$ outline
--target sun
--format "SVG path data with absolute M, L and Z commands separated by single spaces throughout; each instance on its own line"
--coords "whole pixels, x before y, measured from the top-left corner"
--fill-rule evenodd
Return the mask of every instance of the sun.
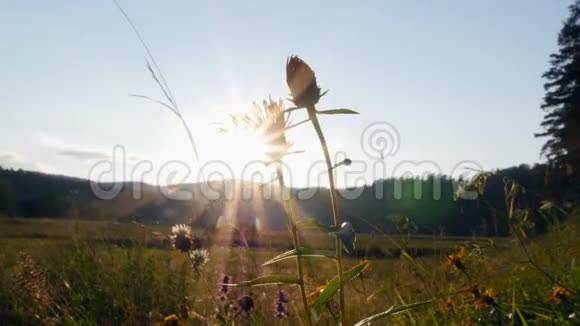
M 266 153 L 268 149 L 265 141 L 259 132 L 241 129 L 227 132 L 215 135 L 207 142 L 210 144 L 206 149 L 206 157 L 211 157 L 211 164 L 206 165 L 211 169 L 215 169 L 221 171 L 216 175 L 223 175 L 224 179 L 232 178 L 248 180 L 253 178 L 254 173 L 264 173 L 265 171 L 267 158 Z M 206 172 L 211 174 L 211 170 Z

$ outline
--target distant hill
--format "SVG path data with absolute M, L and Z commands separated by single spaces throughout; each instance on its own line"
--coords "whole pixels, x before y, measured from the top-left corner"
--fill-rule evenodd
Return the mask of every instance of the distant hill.
M 0 215 L 20 217 L 75 217 L 92 220 L 123 221 L 135 220 L 146 224 L 164 224 L 189 223 L 201 228 L 214 229 L 219 223 L 231 223 L 239 225 L 255 225 L 267 229 L 282 229 L 286 227 L 286 213 L 277 199 L 277 189 L 272 189 L 272 199 L 262 199 L 264 188 L 259 185 L 231 180 L 226 182 L 213 182 L 210 186 L 222 195 L 222 199 L 210 200 L 203 195 L 201 184 L 187 184 L 170 187 L 161 187 L 140 183 L 128 182 L 123 184 L 120 193 L 111 200 L 101 200 L 92 193 L 89 180 L 25 171 L 0 168 Z M 342 220 L 351 222 L 359 232 L 373 232 L 379 229 L 386 232 L 393 232 L 398 228 L 405 227 L 408 232 L 428 234 L 442 232 L 452 235 L 504 235 L 508 233 L 507 221 L 499 220 L 486 208 L 473 201 L 453 200 L 453 179 L 444 176 L 438 177 L 442 187 L 438 191 L 435 186 L 436 176 L 421 179 L 412 178 L 377 180 L 371 185 L 348 190 L 361 193 L 356 199 L 340 198 L 339 204 Z M 498 171 L 489 181 L 488 196 L 495 206 L 501 209 L 505 206 L 503 198 L 503 177 L 508 176 L 517 180 L 528 189 L 528 200 L 531 207 L 537 207 L 542 199 L 552 196 L 555 191 L 546 185 L 546 167 L 542 165 L 531 167 L 523 165 Z M 330 208 L 328 188 L 312 189 L 292 189 L 293 196 L 300 198 L 306 193 L 314 193 L 309 199 L 296 199 L 299 217 L 313 218 L 322 223 L 331 224 L 333 220 Z M 183 190 L 192 194 L 192 200 L 172 200 L 165 194 Z M 242 198 L 242 187 L 250 190 L 251 198 Z M 421 186 L 421 198 L 416 197 L 415 188 L 418 181 Z M 231 189 L 231 199 L 223 199 L 227 189 Z M 542 222 L 538 216 L 537 225 L 541 228 Z M 377 198 L 377 192 L 383 194 L 381 198 Z M 134 196 L 136 190 L 141 196 Z

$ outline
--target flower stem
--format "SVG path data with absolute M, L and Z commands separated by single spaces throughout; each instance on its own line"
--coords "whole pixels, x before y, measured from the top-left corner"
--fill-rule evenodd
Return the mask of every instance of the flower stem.
M 300 281 L 299 288 L 300 286 L 301 297 L 307 319 L 310 326 L 312 323 L 305 290 L 303 268 L 299 250 L 300 246 L 298 235 L 296 223 L 295 218 L 293 214 L 292 206 L 290 200 L 289 195 L 286 188 L 284 178 L 282 171 L 281 164 L 277 164 L 276 170 L 277 174 L 277 178 L 280 186 L 281 198 L 285 203 L 292 234 L 294 247 L 297 253 L 296 258 L 296 262 L 297 266 L 298 274 Z
M 331 202 L 335 227 L 340 228 L 340 222 L 334 177 L 333 168 L 327 144 L 317 116 L 315 107 L 313 106 L 307 108 L 308 115 L 316 132 L 320 142 L 323 152 L 327 167 L 329 180 Z M 343 272 L 342 251 L 342 246 L 338 234 L 335 234 L 335 240 L 337 263 L 337 268 L 339 284 L 340 321 L 340 324 L 345 325 L 345 305 L 342 276 Z

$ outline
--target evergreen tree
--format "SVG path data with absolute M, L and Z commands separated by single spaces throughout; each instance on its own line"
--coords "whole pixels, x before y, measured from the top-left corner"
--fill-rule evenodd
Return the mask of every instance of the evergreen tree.
M 542 151 L 555 166 L 577 181 L 580 174 L 580 0 L 576 0 L 570 7 L 570 15 L 564 22 L 558 38 L 559 51 L 550 56 L 550 69 L 542 75 L 546 82 L 544 86 L 546 93 L 541 107 L 546 113 L 541 124 L 545 131 L 535 135 L 539 137 L 547 137 L 548 139 L 544 145 Z

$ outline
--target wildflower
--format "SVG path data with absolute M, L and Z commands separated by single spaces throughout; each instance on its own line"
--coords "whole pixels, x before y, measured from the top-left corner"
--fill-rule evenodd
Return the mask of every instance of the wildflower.
M 559 304 L 566 301 L 570 296 L 571 294 L 569 291 L 562 287 L 558 285 L 557 285 L 553 287 L 553 289 L 548 298 L 548 301 L 553 301 Z
M 278 293 L 277 298 L 274 304 L 274 313 L 277 318 L 282 319 L 287 318 L 289 315 L 288 304 L 287 293 L 284 291 L 280 290 Z
M 288 58 L 286 66 L 286 80 L 290 93 L 292 102 L 299 108 L 310 108 L 317 104 L 319 100 L 325 93 L 321 93 L 321 90 L 317 83 L 315 74 L 308 64 L 295 55 Z
M 209 254 L 207 250 L 203 249 L 198 249 L 190 252 L 189 256 L 190 256 L 191 263 L 194 270 L 197 271 L 204 265 L 209 261 Z
M 163 321 L 162 325 L 167 326 L 175 326 L 179 325 L 179 320 L 177 316 L 178 315 L 173 314 L 164 318 Z
M 191 228 L 184 224 L 180 224 L 172 226 L 172 235 L 169 237 L 172 239 L 174 248 L 183 252 L 187 252 L 191 249 L 192 245 L 191 240 Z
M 232 283 L 232 277 L 228 275 L 224 274 L 220 274 L 222 275 L 219 277 L 217 286 L 218 288 L 218 294 L 217 296 L 220 301 L 223 302 L 227 301 L 228 293 L 230 292 L 230 288 L 225 284 L 229 284 Z
M 254 307 L 254 301 L 250 296 L 246 295 L 242 297 L 241 297 L 238 302 L 240 309 L 246 313 L 249 313 Z
M 465 289 L 466 292 L 470 292 L 474 297 L 476 300 L 480 298 L 481 294 L 477 283 L 473 283 L 466 288 Z
M 494 306 L 496 305 L 494 296 L 494 292 L 492 288 L 488 288 L 481 294 L 479 298 L 476 302 L 476 305 L 481 306 L 487 305 Z
M 462 260 L 465 256 L 465 249 L 463 246 L 459 251 L 458 253 L 449 253 L 451 252 L 446 253 L 446 254 L 448 261 L 448 266 L 455 266 L 458 270 L 463 271 L 465 271 L 465 267 L 463 264 Z
M 443 308 L 446 310 L 448 310 L 452 308 L 454 304 L 451 298 L 448 298 L 446 302 L 443 304 Z

